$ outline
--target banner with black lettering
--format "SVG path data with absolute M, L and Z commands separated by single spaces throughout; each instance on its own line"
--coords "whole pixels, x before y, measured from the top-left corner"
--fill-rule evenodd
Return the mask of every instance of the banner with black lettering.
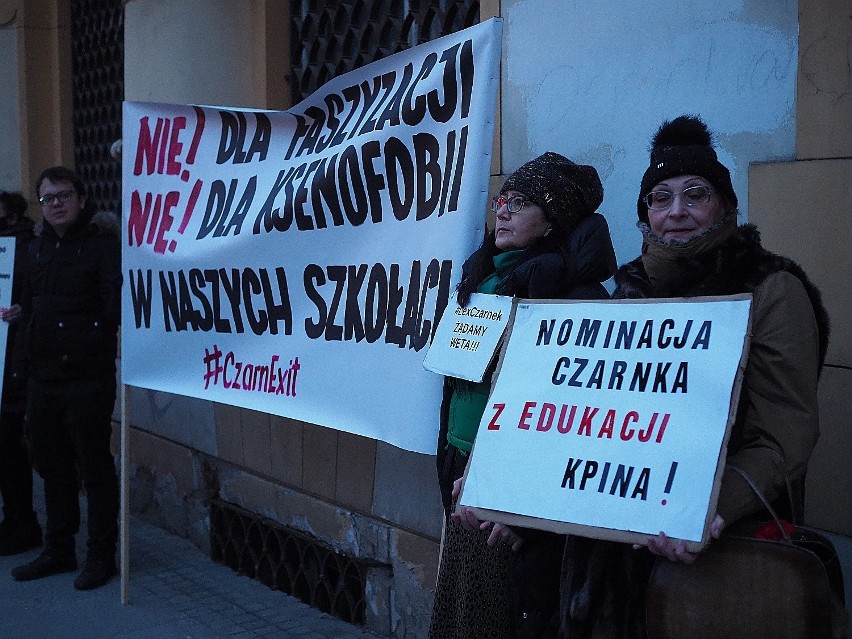
M 202 106 L 125 102 L 123 126 L 124 289 L 121 362 L 123 383 L 254 409 L 371 437 L 417 453 L 435 451 L 441 380 L 421 367 L 425 350 L 460 275 L 460 266 L 481 240 L 484 230 L 495 114 L 502 22 L 497 19 L 394 55 L 338 77 L 289 111 L 258 111 Z
M 459 503 L 475 508 L 483 519 L 628 542 L 639 542 L 664 530 L 671 537 L 687 540 L 689 548 L 698 549 L 707 541 L 707 527 L 714 514 L 724 453 L 737 402 L 748 342 L 751 295 L 715 298 L 587 302 L 518 302 L 509 328 L 496 379 L 477 434 Z

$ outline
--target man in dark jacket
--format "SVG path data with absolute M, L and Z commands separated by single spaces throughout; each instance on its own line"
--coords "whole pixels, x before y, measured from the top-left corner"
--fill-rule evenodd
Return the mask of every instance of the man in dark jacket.
M 120 319 L 121 270 L 117 218 L 111 214 L 95 214 L 87 201 L 85 187 L 74 172 L 61 166 L 44 170 L 36 186 L 45 219 L 26 248 L 21 302 L 22 324 L 15 347 L 15 368 L 27 375 L 29 434 L 34 464 L 44 481 L 47 520 L 44 551 L 35 560 L 12 570 L 12 577 L 21 582 L 77 569 L 74 537 L 81 523 L 78 496 L 80 480 L 87 496 L 88 532 L 86 564 L 73 583 L 78 590 L 98 588 L 116 574 L 115 554 L 118 534 L 119 489 L 114 461 L 110 448 L 112 414 L 116 393 L 117 332 Z

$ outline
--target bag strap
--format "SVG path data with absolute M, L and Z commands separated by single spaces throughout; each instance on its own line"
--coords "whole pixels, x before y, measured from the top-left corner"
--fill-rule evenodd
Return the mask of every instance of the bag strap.
M 774 520 L 781 534 L 786 542 L 792 543 L 792 539 L 783 525 L 780 518 L 758 486 L 746 472 L 738 467 L 727 463 L 727 467 L 741 476 L 752 489 L 761 501 L 766 509 Z M 790 489 L 789 480 L 787 480 L 787 488 L 789 497 L 792 503 L 792 495 L 790 495 Z M 785 471 L 785 478 L 787 477 Z

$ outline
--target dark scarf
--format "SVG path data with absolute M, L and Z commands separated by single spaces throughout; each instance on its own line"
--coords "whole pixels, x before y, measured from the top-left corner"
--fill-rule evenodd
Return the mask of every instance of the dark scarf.
M 752 292 L 771 274 L 781 271 L 786 271 L 797 277 L 803 284 L 813 307 L 819 330 L 819 363 L 822 368 L 828 344 L 830 324 L 820 293 L 797 263 L 790 259 L 770 252 L 762 247 L 759 233 L 755 226 L 746 224 L 722 234 L 720 240 L 701 252 L 672 256 L 667 276 L 655 278 L 653 284 L 645 264 L 650 263 L 646 239 L 642 256 L 622 266 L 615 275 L 616 287 L 612 297 L 620 299 L 666 297 L 718 296 Z

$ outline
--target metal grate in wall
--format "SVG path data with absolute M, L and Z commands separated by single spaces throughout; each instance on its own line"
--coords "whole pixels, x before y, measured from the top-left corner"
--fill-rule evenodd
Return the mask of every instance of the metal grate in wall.
M 110 148 L 114 141 L 121 138 L 122 104 L 124 93 L 124 0 L 71 0 L 71 25 L 74 147 L 76 168 L 97 208 L 120 213 L 121 199 L 121 172 L 120 161 L 111 157 Z
M 298 598 L 305 603 L 353 624 L 365 625 L 365 588 L 368 571 L 378 569 L 390 571 L 389 566 L 366 563 L 339 553 L 321 544 L 314 539 L 224 501 L 214 499 L 211 503 L 211 556 L 213 560 L 272 588 Z
M 479 2 L 475 0 L 291 0 L 291 85 L 294 105 L 334 77 L 397 52 L 463 29 L 479 23 Z

